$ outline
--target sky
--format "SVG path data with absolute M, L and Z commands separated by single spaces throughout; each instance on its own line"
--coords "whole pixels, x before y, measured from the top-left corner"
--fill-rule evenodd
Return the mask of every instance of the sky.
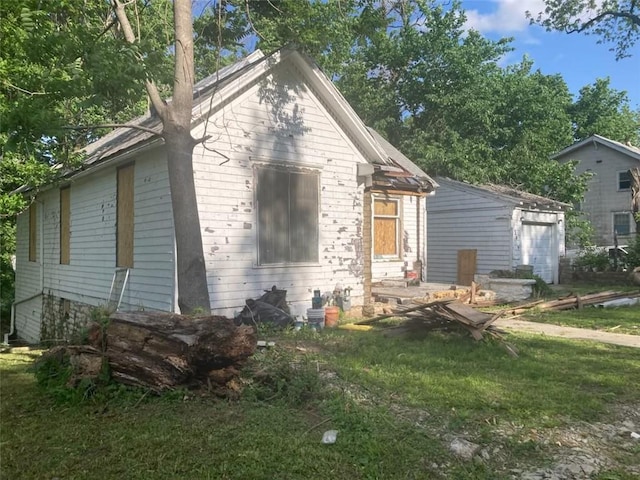
M 627 91 L 632 109 L 640 109 L 640 45 L 636 44 L 631 51 L 632 57 L 616 61 L 614 52 L 609 51 L 611 44 L 597 44 L 598 36 L 578 33 L 548 32 L 542 27 L 530 25 L 524 13 L 528 10 L 536 13 L 544 9 L 543 0 L 462 0 L 462 6 L 466 11 L 468 28 L 474 28 L 488 38 L 496 40 L 505 37 L 514 37 L 512 45 L 516 49 L 501 60 L 503 66 L 521 61 L 525 54 L 534 62 L 534 68 L 547 75 L 559 74 L 563 77 L 575 99 L 582 87 L 593 84 L 598 78 L 610 77 L 610 88 Z

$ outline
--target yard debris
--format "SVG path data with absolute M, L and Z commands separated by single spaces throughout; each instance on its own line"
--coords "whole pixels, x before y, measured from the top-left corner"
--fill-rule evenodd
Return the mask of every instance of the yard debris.
M 502 311 L 494 314 L 485 313 L 478 310 L 457 300 L 440 300 L 409 307 L 405 306 L 399 306 L 391 313 L 360 321 L 354 325 L 371 325 L 392 317 L 403 317 L 404 321 L 400 325 L 388 327 L 386 332 L 390 335 L 421 332 L 440 329 L 446 329 L 456 325 L 460 326 L 467 330 L 475 340 L 482 340 L 486 334 L 498 339 L 503 340 L 501 331 L 491 326 L 503 313 Z M 517 357 L 517 349 L 513 346 L 502 342 L 510 355 Z
M 258 300 L 246 299 L 246 305 L 236 319 L 236 324 L 252 325 L 256 325 L 260 323 L 267 324 L 280 328 L 285 328 L 294 325 L 295 320 L 290 314 L 289 308 L 286 301 L 286 290 L 278 289 L 275 284 L 270 290 L 265 290 L 265 292 Z
M 338 431 L 336 430 L 329 430 L 324 432 L 321 442 L 324 444 L 333 444 L 336 442 L 337 438 Z
M 580 309 L 585 306 L 602 304 L 611 300 L 627 298 L 632 299 L 640 297 L 640 292 L 630 292 L 607 291 L 584 295 L 579 295 L 573 294 L 550 301 L 537 301 L 518 306 L 518 307 L 503 310 L 503 314 L 514 316 L 529 312 L 534 309 L 538 311 L 555 311 L 575 309 Z
M 89 345 L 57 347 L 44 354 L 42 359 L 68 359 L 73 371 L 69 383 L 71 387 L 84 378 L 97 378 L 106 366 L 112 379 L 122 384 L 144 387 L 156 392 L 183 386 L 206 385 L 213 392 L 223 395 L 234 390 L 231 386 L 247 358 L 253 354 L 256 348 L 256 330 L 249 326 L 236 326 L 231 318 L 215 316 L 194 317 L 158 312 L 117 312 L 112 314 L 106 327 L 95 323 L 89 326 Z

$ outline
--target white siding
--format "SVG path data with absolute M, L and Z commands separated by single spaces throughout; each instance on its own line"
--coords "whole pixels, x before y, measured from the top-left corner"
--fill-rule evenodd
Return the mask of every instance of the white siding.
M 362 304 L 363 297 L 362 211 L 363 187 L 357 184 L 356 165 L 365 161 L 359 152 L 314 93 L 304 84 L 299 71 L 279 67 L 275 77 L 270 76 L 245 91 L 239 92 L 237 98 L 210 117 L 209 121 L 194 131 L 195 138 L 206 133 L 213 136 L 205 145 L 196 147 L 194 165 L 204 249 L 206 258 L 212 307 L 218 314 L 231 315 L 243 308 L 246 298 L 254 298 L 273 285 L 285 289 L 294 314 L 303 315 L 311 306 L 312 290 L 332 291 L 337 283 L 352 288 L 353 305 Z M 257 250 L 256 213 L 254 207 L 254 166 L 268 163 L 304 167 L 320 172 L 320 227 L 319 264 L 273 267 L 257 265 Z
M 489 196 L 474 194 L 465 189 L 454 188 L 442 181 L 434 196 L 427 197 L 428 224 L 427 251 L 427 281 L 432 282 L 455 283 L 457 279 L 457 251 L 465 249 L 477 249 L 477 273 L 484 274 L 496 269 L 511 269 L 511 229 L 512 207 Z
M 17 217 L 16 269 L 15 286 L 15 321 L 16 331 L 20 337 L 32 343 L 38 342 L 40 338 L 40 321 L 42 310 L 41 260 L 42 256 L 40 239 L 37 244 L 36 262 L 28 262 L 29 238 L 29 214 L 28 210 Z M 38 238 L 41 239 L 42 211 L 41 205 L 37 204 L 37 212 Z
M 38 215 L 43 215 L 43 242 L 44 258 L 43 285 L 39 281 L 39 265 L 28 261 L 28 215 L 20 215 L 18 230 L 16 300 L 20 300 L 40 291 L 58 297 L 97 306 L 106 305 L 115 268 L 116 212 L 116 167 L 114 166 L 72 182 L 70 190 L 71 208 L 70 265 L 61 265 L 59 235 L 60 222 L 59 189 L 55 188 L 46 191 L 38 197 Z M 173 261 L 174 246 L 171 207 L 165 156 L 149 153 L 137 159 L 135 166 L 134 263 L 123 299 L 122 309 L 150 309 L 171 310 L 173 305 L 174 266 Z M 18 305 L 16 309 L 18 334 L 31 342 L 39 339 L 41 311 L 33 310 L 31 301 L 27 306 Z
M 592 172 L 593 176 L 588 183 L 588 188 L 580 209 L 586 214 L 586 218 L 590 220 L 595 230 L 595 240 L 598 245 L 613 245 L 613 213 L 631 212 L 630 190 L 618 191 L 618 173 L 640 165 L 638 161 L 622 153 L 600 144 L 593 143 L 585 146 L 560 158 L 559 161 L 578 160 L 576 167 L 576 173 Z M 628 242 L 633 236 L 619 237 L 619 245 Z M 635 224 L 631 221 L 631 233 L 635 232 Z

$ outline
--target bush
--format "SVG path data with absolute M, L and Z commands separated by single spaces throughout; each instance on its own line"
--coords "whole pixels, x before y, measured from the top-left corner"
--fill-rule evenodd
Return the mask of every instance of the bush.
M 640 267 L 640 235 L 636 235 L 635 240 L 631 241 L 627 249 L 628 253 L 625 260 L 628 270 L 632 270 L 636 267 Z
M 609 269 L 611 260 L 607 251 L 600 251 L 592 247 L 586 249 L 578 256 L 574 262 L 574 267 L 587 271 L 603 271 Z

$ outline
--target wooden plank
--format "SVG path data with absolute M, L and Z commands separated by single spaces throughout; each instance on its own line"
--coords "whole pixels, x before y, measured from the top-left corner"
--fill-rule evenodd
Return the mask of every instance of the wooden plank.
M 117 239 L 116 254 L 116 266 L 121 267 L 134 267 L 133 253 L 134 231 L 134 165 L 130 164 L 118 169 L 117 174 L 117 208 L 116 235 Z
M 407 313 L 416 311 L 430 307 L 430 306 L 447 304 L 454 300 L 449 299 L 447 300 L 442 300 L 431 302 L 408 308 L 404 308 L 391 314 L 387 314 L 360 321 L 355 323 L 355 325 L 369 325 L 377 322 L 384 319 L 393 317 L 397 316 L 401 316 Z
M 456 301 L 448 304 L 444 308 L 449 311 L 450 311 L 455 315 L 461 317 L 465 319 L 472 324 L 478 326 L 482 326 L 493 317 L 491 315 L 477 310 L 469 306 Z
M 473 281 L 476 272 L 477 258 L 477 249 L 469 249 L 467 250 L 458 250 L 457 257 L 457 285 L 470 285 Z

